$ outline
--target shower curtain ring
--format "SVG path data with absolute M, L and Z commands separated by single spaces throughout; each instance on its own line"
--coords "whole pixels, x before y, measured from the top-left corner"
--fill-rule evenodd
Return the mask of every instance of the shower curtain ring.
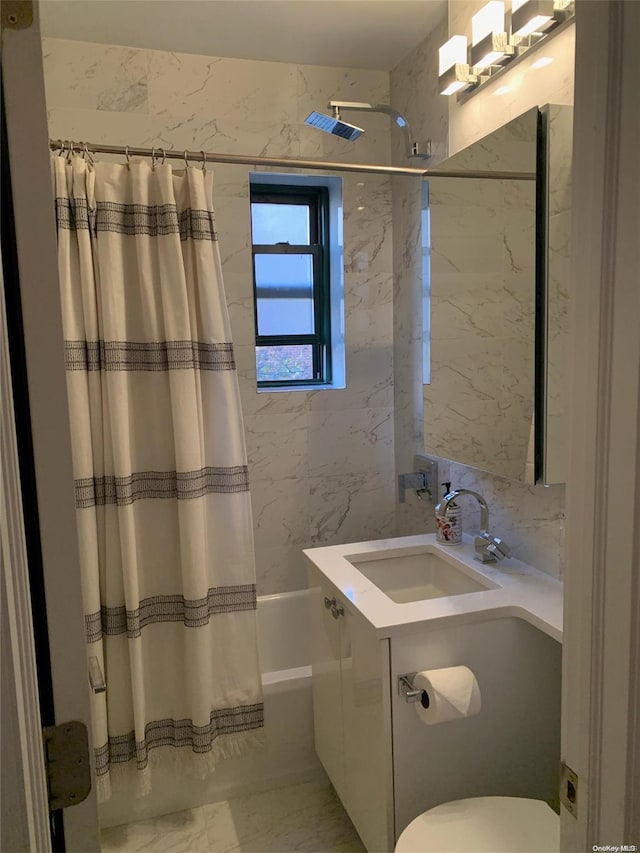
M 202 159 L 202 163 L 201 167 L 202 171 L 206 171 L 206 162 L 207 162 L 206 158 L 206 154 L 204 150 L 201 150 Z
M 166 160 L 166 152 L 164 148 L 161 148 L 162 156 L 161 165 L 164 165 Z
M 127 163 L 127 168 L 130 169 L 131 160 L 131 156 L 129 150 L 129 145 L 125 146 L 125 155 Z
M 66 162 L 69 164 L 71 161 L 72 156 L 75 154 L 73 142 L 70 140 L 67 141 L 68 147 L 68 151 L 66 157 Z
M 152 147 L 151 159 L 152 161 L 152 170 L 155 170 L 156 162 L 156 151 L 155 147 Z
M 87 141 L 82 143 L 83 146 L 82 157 L 89 165 L 93 166 L 94 162 L 93 157 L 89 149 Z
M 185 165 L 188 169 L 189 168 L 188 157 L 188 153 L 186 149 L 184 152 L 184 159 Z
M 58 156 L 63 156 L 65 148 L 65 144 L 63 140 L 58 140 L 57 142 L 59 143 L 59 147 L 56 152 L 57 157 Z

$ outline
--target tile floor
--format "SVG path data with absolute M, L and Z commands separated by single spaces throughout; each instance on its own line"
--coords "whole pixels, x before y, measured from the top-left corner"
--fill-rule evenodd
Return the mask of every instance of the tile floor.
M 297 850 L 312 853 L 364 853 L 365 849 L 336 795 L 327 782 L 297 785 L 225 801 L 148 820 L 102 830 L 102 853 L 136 853 L 141 850 L 153 853 L 230 853 L 235 850 L 244 853 L 292 853 Z

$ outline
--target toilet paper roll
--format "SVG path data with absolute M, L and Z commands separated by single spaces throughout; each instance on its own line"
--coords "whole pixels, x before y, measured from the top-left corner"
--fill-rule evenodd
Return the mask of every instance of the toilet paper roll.
M 413 680 L 414 689 L 423 690 L 421 700 L 414 704 L 418 716 L 426 725 L 433 725 L 478 714 L 481 709 L 481 697 L 479 685 L 472 671 L 465 665 L 445 668 L 422 671 L 416 674 Z

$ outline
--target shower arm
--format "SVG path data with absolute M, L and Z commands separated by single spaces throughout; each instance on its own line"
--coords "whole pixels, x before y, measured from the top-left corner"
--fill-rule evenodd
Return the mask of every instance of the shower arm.
M 404 136 L 406 153 L 407 158 L 415 158 L 428 159 L 431 155 L 431 144 L 429 139 L 422 147 L 417 141 L 413 140 L 409 124 L 405 117 L 397 110 L 387 104 L 372 104 L 364 102 L 352 102 L 331 100 L 328 106 L 334 111 L 334 117 L 339 119 L 341 110 L 360 112 L 373 112 L 385 114 L 392 118 L 394 122 L 402 131 Z

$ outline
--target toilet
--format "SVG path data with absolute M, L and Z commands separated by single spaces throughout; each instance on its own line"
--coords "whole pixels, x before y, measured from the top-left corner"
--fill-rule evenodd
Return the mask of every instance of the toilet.
M 465 799 L 444 803 L 426 811 L 413 820 L 399 836 L 394 853 L 560 853 L 560 818 L 545 802 L 532 799 L 496 796 Z

